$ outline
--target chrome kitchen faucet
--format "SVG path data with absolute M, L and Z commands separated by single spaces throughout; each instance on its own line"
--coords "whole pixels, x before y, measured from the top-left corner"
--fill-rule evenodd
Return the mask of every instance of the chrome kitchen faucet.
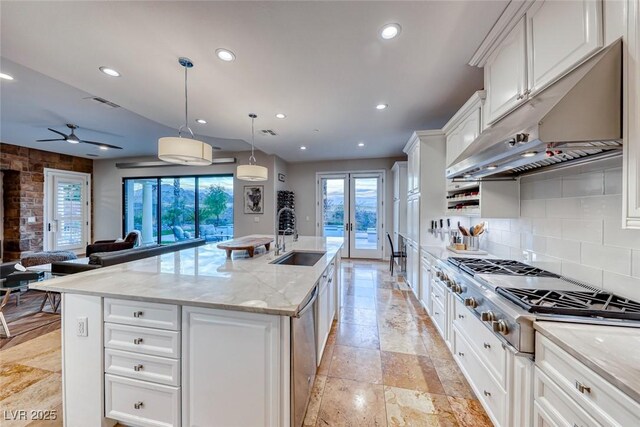
M 276 256 L 280 255 L 280 251 L 285 252 L 286 250 L 286 233 L 292 231 L 293 233 L 293 240 L 295 243 L 298 239 L 297 224 L 297 218 L 294 210 L 288 207 L 283 207 L 278 211 L 275 222 L 275 236 L 276 240 L 275 249 L 275 254 Z M 294 224 L 294 230 L 289 227 L 285 230 L 279 230 L 280 216 L 284 211 L 288 211 L 293 214 Z M 280 245 L 280 231 L 284 231 L 282 238 L 282 245 Z

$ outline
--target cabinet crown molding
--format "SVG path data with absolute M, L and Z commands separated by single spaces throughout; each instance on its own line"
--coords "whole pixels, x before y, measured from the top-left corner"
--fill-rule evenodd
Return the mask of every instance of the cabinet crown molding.
M 512 0 L 506 7 L 476 51 L 469 61 L 468 65 L 479 67 L 484 67 L 488 59 L 496 48 L 515 26 L 534 2 L 534 0 Z
M 443 127 L 442 130 L 445 134 L 448 134 L 454 129 L 466 118 L 469 113 L 477 107 L 479 103 L 482 104 L 486 97 L 486 90 L 481 90 L 475 92 L 465 103 L 451 118 Z
M 435 137 L 440 137 L 444 138 L 445 134 L 442 130 L 438 129 L 439 130 L 431 130 L 415 131 L 412 135 L 407 143 L 403 149 L 403 152 L 408 154 L 414 144 L 421 140 L 428 138 Z

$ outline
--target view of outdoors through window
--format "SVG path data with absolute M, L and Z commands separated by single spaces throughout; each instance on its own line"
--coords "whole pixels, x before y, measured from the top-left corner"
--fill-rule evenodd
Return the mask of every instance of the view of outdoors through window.
M 124 223 L 125 234 L 133 229 L 141 232 L 143 244 L 163 243 L 165 244 L 203 236 L 208 241 L 221 241 L 233 237 L 233 176 L 205 176 L 203 177 L 183 177 L 133 178 L 124 180 Z M 158 200 L 160 207 L 158 215 Z

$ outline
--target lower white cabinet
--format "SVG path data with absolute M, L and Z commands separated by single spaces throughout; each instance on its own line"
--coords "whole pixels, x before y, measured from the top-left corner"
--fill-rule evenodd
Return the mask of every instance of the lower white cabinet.
M 536 333 L 536 350 L 535 395 L 536 408 L 543 408 L 535 414 L 537 426 L 545 422 L 549 425 L 568 425 L 590 426 L 595 425 L 618 426 L 640 426 L 640 404 L 634 400 L 540 333 Z M 555 421 L 546 421 L 546 416 Z
M 431 265 L 432 263 L 431 256 L 427 254 L 422 254 L 420 264 L 421 265 L 420 272 L 420 290 L 419 294 L 420 298 L 420 301 L 422 305 L 429 314 L 432 310 L 431 301 Z
M 205 426 L 213 424 L 223 426 L 276 426 L 280 424 L 281 384 L 280 317 L 271 315 L 192 307 L 184 307 L 182 318 L 183 346 L 182 373 L 182 426 Z
M 180 425 L 180 387 L 174 387 L 112 375 L 105 375 L 105 410 L 106 416 L 128 424 L 147 427 L 168 427 Z

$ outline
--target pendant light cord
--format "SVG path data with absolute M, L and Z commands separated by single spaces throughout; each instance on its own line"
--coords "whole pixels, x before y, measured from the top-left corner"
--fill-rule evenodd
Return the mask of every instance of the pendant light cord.
M 252 124 L 252 146 L 251 155 L 249 160 L 249 164 L 251 165 L 256 163 L 256 160 L 254 156 L 254 144 L 255 138 L 254 123 L 255 117 L 250 118 L 252 119 L 251 126 Z
M 183 129 L 188 130 L 190 134 L 192 139 L 195 139 L 194 133 L 191 129 L 188 124 L 188 69 L 193 67 L 193 63 L 187 58 L 180 58 L 179 60 L 180 64 L 184 67 L 185 72 L 184 83 L 185 105 L 185 124 L 178 129 L 179 137 L 182 137 L 181 133 Z

